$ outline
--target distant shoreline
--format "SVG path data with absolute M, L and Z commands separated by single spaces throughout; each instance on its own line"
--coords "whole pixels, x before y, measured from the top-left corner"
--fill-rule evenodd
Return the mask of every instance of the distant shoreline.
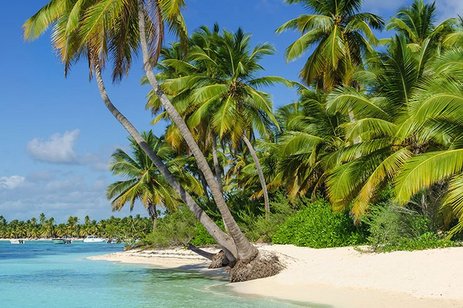
M 286 300 L 332 305 L 337 308 L 342 307 L 421 307 L 425 308 L 444 307 L 463 307 L 463 293 L 461 289 L 463 282 L 463 248 L 452 248 L 407 252 L 397 252 L 378 254 L 359 252 L 352 248 L 315 249 L 298 247 L 290 245 L 263 245 L 260 249 L 277 253 L 288 267 L 283 272 L 276 276 L 268 278 L 240 283 L 228 284 L 231 291 L 250 295 L 276 298 Z M 168 250 L 130 251 L 92 257 L 88 259 L 148 265 L 160 268 L 192 270 L 226 279 L 226 271 L 219 272 L 206 269 L 209 261 L 187 250 L 179 249 Z
M 50 241 L 56 238 L 0 238 L 0 241 L 8 241 L 15 240 L 32 241 Z M 66 239 L 68 239 L 72 241 L 82 241 L 86 238 L 74 238 L 66 237 Z M 58 238 L 60 237 L 55 237 Z

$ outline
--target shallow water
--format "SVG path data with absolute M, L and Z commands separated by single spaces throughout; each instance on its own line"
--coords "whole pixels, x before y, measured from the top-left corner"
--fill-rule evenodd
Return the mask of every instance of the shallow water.
M 87 260 L 87 256 L 123 251 L 121 245 L 101 243 L 73 243 L 69 245 L 59 245 L 44 241 L 28 241 L 22 245 L 15 245 L 0 241 L 0 304 L 1 308 L 12 307 L 297 307 L 297 304 L 263 298 L 243 297 L 227 291 L 226 282 L 206 278 L 196 273 L 148 268 L 141 265 L 129 265 Z

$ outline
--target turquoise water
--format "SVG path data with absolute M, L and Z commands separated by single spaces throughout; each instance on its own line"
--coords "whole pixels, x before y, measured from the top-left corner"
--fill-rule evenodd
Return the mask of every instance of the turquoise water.
M 59 245 L 48 242 L 27 242 L 21 246 L 0 241 L 0 308 L 11 307 L 297 307 L 297 304 L 262 298 L 242 297 L 227 291 L 225 286 L 226 282 L 205 278 L 197 273 L 147 268 L 140 265 L 129 265 L 87 260 L 87 256 L 110 253 L 123 250 L 121 245 L 101 243 L 74 243 L 70 245 Z

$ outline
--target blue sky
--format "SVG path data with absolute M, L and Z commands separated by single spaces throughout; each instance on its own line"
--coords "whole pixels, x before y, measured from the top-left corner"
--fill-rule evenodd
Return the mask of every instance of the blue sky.
M 0 214 L 9 219 L 26 219 L 43 212 L 61 222 L 71 215 L 82 217 L 86 215 L 99 219 L 112 215 L 110 204 L 105 197 L 105 187 L 115 179 L 107 169 L 109 158 L 114 149 L 127 146 L 127 134 L 110 115 L 102 104 L 95 83 L 89 82 L 85 62 L 75 65 L 67 79 L 64 78 L 63 68 L 51 46 L 49 33 L 34 42 L 23 42 L 21 26 L 24 21 L 48 1 L 42 0 L 31 1 L 9 1 L 0 12 L 0 36 L 2 40 L 0 51 Z M 277 48 L 276 55 L 265 58 L 262 63 L 266 69 L 265 75 L 279 75 L 296 81 L 304 58 L 288 64 L 284 59 L 284 50 L 299 35 L 289 32 L 277 35 L 273 31 L 282 23 L 305 12 L 301 5 L 287 5 L 281 0 L 186 0 L 187 6 L 184 13 L 190 32 L 204 24 L 210 26 L 217 22 L 226 29 L 234 32 L 240 25 L 245 31 L 253 34 L 253 43 L 270 42 Z M 162 127 L 150 127 L 150 113 L 144 110 L 145 98 L 148 88 L 138 85 L 142 72 L 140 62 L 136 61 L 128 78 L 108 89 L 113 101 L 130 120 L 141 130 L 154 129 L 158 134 L 162 132 Z M 409 4 L 410 0 L 392 1 L 365 0 L 364 10 L 373 11 L 388 19 L 398 8 Z M 463 0 L 437 0 L 440 19 L 463 13 Z M 296 98 L 294 91 L 280 87 L 267 89 L 272 95 L 276 107 L 289 103 Z M 145 213 L 140 206 L 133 212 Z M 128 215 L 127 210 L 115 215 Z

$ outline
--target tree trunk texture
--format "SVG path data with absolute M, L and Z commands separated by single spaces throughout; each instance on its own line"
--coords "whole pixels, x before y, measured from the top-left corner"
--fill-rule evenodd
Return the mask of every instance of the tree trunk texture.
M 155 204 L 149 203 L 148 206 L 148 212 L 150 217 L 152 221 L 152 225 L 154 231 L 156 228 L 158 216 L 157 209 Z
M 220 188 L 220 190 L 223 194 L 222 174 L 217 152 L 217 144 L 215 136 L 213 136 L 212 139 L 212 152 L 215 175 Z
M 262 188 L 264 200 L 265 216 L 267 220 L 269 219 L 270 211 L 269 199 L 268 194 L 267 186 L 261 165 L 256 152 L 253 147 L 252 144 L 245 134 L 244 136 L 243 134 L 243 140 L 248 148 L 255 164 L 260 183 Z
M 221 169 L 218 158 L 217 149 L 217 144 L 215 136 L 212 136 L 212 152 L 214 168 L 216 178 L 220 188 L 221 193 L 223 194 L 222 175 Z M 223 218 L 222 219 L 222 220 L 224 224 L 225 232 L 229 233 L 228 227 L 225 222 Z
M 101 97 L 105 105 L 111 113 L 124 128 L 143 150 L 149 158 L 150 158 L 169 184 L 179 195 L 188 207 L 211 235 L 215 239 L 219 245 L 223 246 L 231 254 L 226 256 L 232 260 L 238 258 L 237 248 L 232 238 L 221 230 L 215 223 L 199 206 L 190 194 L 184 190 L 184 189 L 170 172 L 166 166 L 153 150 L 149 146 L 135 127 L 131 123 L 112 103 L 107 93 L 101 73 L 101 69 L 97 63 L 95 66 L 95 76 Z
M 160 87 L 154 74 L 149 54 L 145 28 L 145 15 L 143 11 L 143 4 L 141 1 L 139 9 L 139 24 L 140 40 L 144 64 L 144 68 L 147 78 L 155 93 L 159 97 L 160 101 L 173 123 L 176 125 L 196 160 L 198 168 L 203 174 L 210 189 L 211 193 L 229 231 L 230 235 L 235 242 L 238 255 L 238 259 L 249 261 L 255 258 L 258 254 L 257 248 L 253 246 L 243 234 L 233 217 L 220 190 L 219 184 L 215 178 L 211 169 L 204 155 L 200 149 L 184 120 L 172 104 Z

